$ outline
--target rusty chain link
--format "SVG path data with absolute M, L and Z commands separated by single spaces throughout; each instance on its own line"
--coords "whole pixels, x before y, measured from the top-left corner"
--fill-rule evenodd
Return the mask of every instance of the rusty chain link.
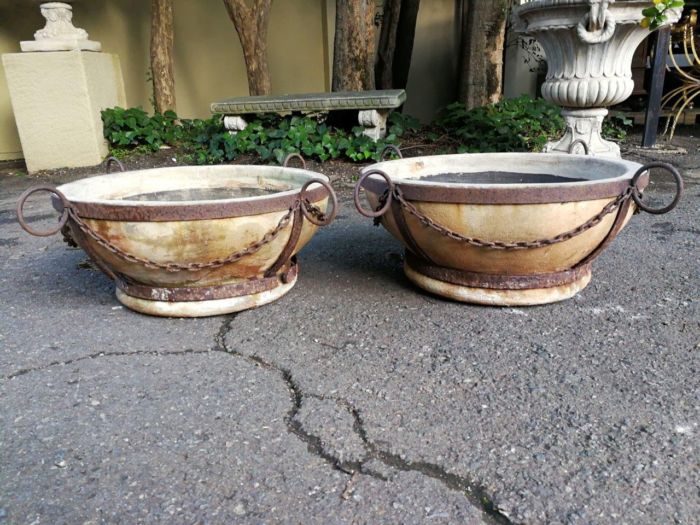
M 401 207 L 418 219 L 421 223 L 446 237 L 456 241 L 465 243 L 471 246 L 499 250 L 519 250 L 544 247 L 563 242 L 579 235 L 599 224 L 605 217 L 619 208 L 632 197 L 635 188 L 630 186 L 614 200 L 609 203 L 596 215 L 578 227 L 550 238 L 531 241 L 508 242 L 500 241 L 488 241 L 472 237 L 468 237 L 453 231 L 437 223 L 432 219 L 423 214 L 411 203 L 404 198 L 401 190 L 397 185 L 392 192 L 392 197 L 400 203 Z M 385 207 L 390 192 L 386 191 L 380 198 L 377 211 Z M 379 216 L 375 220 L 375 224 L 379 224 L 381 220 Z
M 316 206 L 305 199 L 304 203 L 298 199 L 284 216 L 279 221 L 276 227 L 264 235 L 262 239 L 253 243 L 242 250 L 233 253 L 223 259 L 216 259 L 204 263 L 198 262 L 185 264 L 169 263 L 161 263 L 133 255 L 121 249 L 100 235 L 82 220 L 71 206 L 67 208 L 69 216 L 82 231 L 106 250 L 129 262 L 143 265 L 147 268 L 165 270 L 173 273 L 183 271 L 199 271 L 205 269 L 215 269 L 237 261 L 246 256 L 255 254 L 265 246 L 274 241 L 289 224 L 294 214 L 301 206 L 321 221 L 326 221 L 326 215 Z

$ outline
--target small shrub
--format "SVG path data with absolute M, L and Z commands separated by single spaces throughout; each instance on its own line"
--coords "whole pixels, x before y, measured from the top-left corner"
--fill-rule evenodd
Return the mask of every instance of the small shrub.
M 559 139 L 565 131 L 565 123 L 560 114 L 560 108 L 542 99 L 534 99 L 526 95 L 517 98 L 504 100 L 499 103 L 467 110 L 463 103 L 454 103 L 448 106 L 436 121 L 436 126 L 459 143 L 458 152 L 518 152 L 541 151 L 548 141 Z M 604 138 L 612 140 L 625 140 L 633 122 L 622 115 L 612 115 L 604 120 L 602 134 Z M 438 136 L 435 132 L 428 132 L 428 137 Z
M 460 143 L 459 152 L 500 152 L 540 151 L 548 141 L 560 136 L 564 129 L 564 122 L 558 107 L 542 99 L 533 99 L 527 95 L 514 99 L 507 99 L 498 103 L 468 110 L 463 103 L 454 103 L 448 106 L 436 121 L 436 125 Z
M 396 144 L 400 136 L 408 129 L 414 129 L 419 125 L 416 120 L 403 116 L 391 118 L 389 134 L 384 140 L 375 142 L 363 134 L 364 128 L 359 126 L 349 131 L 329 126 L 314 119 L 301 116 L 281 117 L 273 115 L 260 115 L 243 130 L 232 136 L 225 128 L 220 117 L 204 120 L 195 120 L 180 119 L 172 112 L 150 116 L 139 108 L 124 109 L 112 108 L 102 112 L 105 134 L 114 153 L 147 149 L 155 151 L 164 145 L 181 147 L 188 160 L 200 164 L 213 164 L 232 161 L 242 154 L 256 154 L 262 161 L 281 163 L 289 153 L 301 153 L 305 158 L 323 161 L 340 158 L 356 162 L 379 159 L 387 144 Z
M 624 140 L 627 136 L 629 131 L 633 125 L 633 120 L 621 114 L 611 114 L 603 122 L 602 134 L 606 139 L 615 140 Z
M 165 144 L 174 145 L 180 138 L 181 128 L 177 123 L 177 115 L 169 111 L 162 114 L 157 114 L 150 116 L 140 108 L 133 108 L 125 109 L 118 107 L 102 111 L 102 116 L 104 127 L 104 135 L 112 146 L 123 149 L 141 147 L 155 151 Z

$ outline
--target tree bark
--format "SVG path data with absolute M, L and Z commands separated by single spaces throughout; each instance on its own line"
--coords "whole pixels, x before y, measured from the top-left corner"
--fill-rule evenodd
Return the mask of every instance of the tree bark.
M 272 0 L 253 0 L 249 3 L 245 0 L 223 0 L 226 10 L 236 29 L 242 46 L 247 73 L 250 96 L 270 94 L 271 87 L 267 53 L 267 34 L 269 22 L 269 16 Z
M 465 103 L 468 109 L 500 101 L 502 93 L 503 69 L 503 60 L 507 6 L 507 0 L 497 0 L 486 2 L 482 0 L 466 0 L 462 17 L 462 39 L 460 59 L 459 99 Z
M 334 45 L 333 73 L 332 86 L 332 91 L 353 91 L 370 90 L 375 88 L 374 69 L 375 50 L 374 29 L 374 13 L 375 5 L 373 0 L 336 0 L 336 21 Z
M 407 85 L 414 41 L 417 17 L 420 4 L 420 0 L 386 0 L 384 6 L 383 17 L 375 70 L 377 89 L 403 89 Z
M 174 39 L 173 18 L 173 0 L 152 0 L 151 13 L 151 31 L 150 54 L 155 111 L 162 113 L 169 110 L 176 111 L 173 48 Z
M 403 0 L 398 26 L 396 47 L 393 66 L 394 87 L 403 89 L 407 87 L 415 35 L 417 19 L 420 5 L 420 0 Z
M 393 67 L 399 19 L 402 8 L 402 0 L 385 0 L 383 12 L 382 23 L 377 54 L 377 60 L 375 70 L 376 85 L 378 89 L 392 89 L 394 84 L 393 73 Z

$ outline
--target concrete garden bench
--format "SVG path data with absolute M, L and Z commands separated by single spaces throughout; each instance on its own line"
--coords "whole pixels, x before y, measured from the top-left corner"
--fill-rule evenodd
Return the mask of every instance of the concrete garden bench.
M 359 124 L 367 129 L 363 133 L 376 141 L 386 136 L 387 118 L 391 111 L 401 106 L 406 100 L 405 90 L 398 90 L 383 90 L 348 92 L 335 92 L 306 94 L 239 97 L 213 103 L 211 107 L 211 113 L 224 115 L 224 124 L 227 129 L 234 133 L 244 129 L 248 125 L 243 115 L 263 113 L 288 114 L 292 112 L 313 113 L 328 113 L 334 111 L 344 111 L 357 110 Z

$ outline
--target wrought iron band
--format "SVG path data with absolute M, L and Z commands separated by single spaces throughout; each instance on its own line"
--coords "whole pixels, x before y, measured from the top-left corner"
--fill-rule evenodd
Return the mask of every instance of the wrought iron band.
M 567 285 L 575 282 L 590 272 L 591 264 L 587 263 L 566 271 L 542 274 L 520 275 L 489 274 L 477 272 L 471 272 L 442 267 L 428 262 L 407 251 L 405 263 L 415 271 L 430 278 L 451 284 L 468 287 L 498 290 L 523 290 L 549 288 Z
M 509 242 L 497 240 L 488 240 L 465 236 L 438 223 L 421 212 L 406 196 L 406 191 L 411 185 L 395 184 L 385 172 L 376 169 L 364 173 L 355 187 L 354 194 L 355 205 L 362 215 L 378 220 L 391 208 L 394 212 L 394 219 L 408 247 L 415 253 L 427 258 L 412 238 L 404 217 L 404 211 L 418 219 L 423 225 L 450 239 L 475 247 L 499 250 L 520 250 L 545 247 L 567 241 L 598 225 L 608 214 L 618 211 L 614 226 L 619 230 L 629 208 L 629 204 L 632 199 L 641 210 L 656 214 L 667 213 L 677 206 L 683 191 L 683 180 L 677 169 L 665 163 L 653 162 L 640 168 L 619 194 L 602 208 L 600 212 L 575 228 L 552 237 L 530 241 L 521 241 Z M 676 185 L 676 193 L 672 202 L 663 208 L 651 208 L 642 201 L 643 179 L 648 180 L 648 171 L 653 168 L 663 168 L 673 175 Z M 360 199 L 360 191 L 374 174 L 383 178 L 386 186 L 379 200 L 379 205 L 376 210 L 367 210 L 363 208 Z M 402 210 L 396 211 L 399 205 Z
M 293 257 L 284 270 L 279 274 L 245 281 L 238 283 L 206 287 L 154 287 L 134 282 L 121 275 L 116 276 L 115 281 L 117 287 L 126 294 L 132 297 L 151 301 L 172 302 L 189 302 L 219 300 L 252 295 L 272 290 L 283 284 L 291 282 L 298 276 L 298 263 Z
M 80 215 L 75 205 L 68 200 L 62 192 L 53 186 L 43 185 L 28 189 L 21 195 L 17 205 L 17 216 L 20 224 L 28 233 L 38 236 L 48 236 L 62 231 L 69 242 L 75 242 L 70 236 L 70 231 L 79 231 L 82 240 L 90 239 L 107 251 L 128 262 L 141 265 L 150 269 L 164 270 L 169 272 L 196 271 L 219 268 L 256 253 L 272 242 L 292 223 L 290 236 L 280 255 L 266 275 L 268 277 L 286 264 L 293 253 L 301 234 L 304 218 L 316 226 L 325 226 L 332 222 L 337 212 L 337 198 L 329 183 L 320 179 L 310 179 L 302 186 L 298 197 L 272 230 L 268 232 L 259 240 L 236 252 L 230 254 L 224 258 L 207 261 L 182 264 L 173 262 L 163 263 L 147 259 L 128 253 L 101 235 L 87 224 Z M 59 204 L 56 208 L 62 213 L 57 227 L 47 231 L 39 231 L 29 226 L 24 216 L 24 205 L 28 197 L 39 191 L 46 191 L 55 196 Z M 331 212 L 324 212 L 308 199 L 308 187 L 313 184 L 319 184 L 321 190 L 326 192 L 332 204 Z M 87 248 L 89 243 L 83 242 L 87 252 L 110 277 L 116 278 L 100 260 L 92 248 Z M 66 228 L 69 223 L 71 228 Z
M 389 184 L 378 177 L 391 177 L 381 170 L 370 170 L 363 175 L 361 187 L 373 193 L 380 195 L 393 185 L 400 185 L 406 199 L 413 201 L 462 204 L 548 204 L 556 202 L 575 202 L 599 199 L 613 198 L 623 192 L 629 185 L 629 179 L 609 181 L 593 181 L 586 185 L 562 183 L 545 187 L 541 185 L 526 188 L 503 185 L 497 188 L 474 185 L 469 186 L 414 184 L 406 180 Z M 644 190 L 649 180 L 646 174 L 638 180 L 638 187 L 640 191 Z

